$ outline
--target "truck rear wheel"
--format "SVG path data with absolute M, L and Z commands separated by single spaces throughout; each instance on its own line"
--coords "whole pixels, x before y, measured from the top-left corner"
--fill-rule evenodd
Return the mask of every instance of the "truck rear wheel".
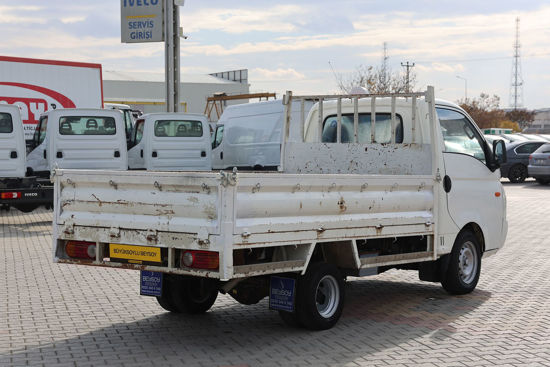
M 481 268 L 481 253 L 480 246 L 476 237 L 471 231 L 462 231 L 456 238 L 452 251 L 449 255 L 447 271 L 443 274 L 441 284 L 446 291 L 452 294 L 466 294 L 472 292 L 475 288 L 479 279 Z
M 205 278 L 176 276 L 169 283 L 171 305 L 175 307 L 175 312 L 193 314 L 203 313 L 209 310 L 215 302 L 218 294 L 218 285 L 216 280 Z
M 162 295 L 159 297 L 158 295 L 156 298 L 160 306 L 167 311 L 172 312 L 179 312 L 172 300 L 170 289 L 172 278 L 172 276 L 168 274 L 164 274 L 163 282 L 162 287 Z
M 297 320 L 305 327 L 312 330 L 324 330 L 333 327 L 339 319 L 342 313 L 344 301 L 344 296 L 345 290 L 343 277 L 337 267 L 333 264 L 321 263 L 317 263 L 310 266 L 305 275 L 299 279 L 297 290 L 296 305 L 296 310 Z

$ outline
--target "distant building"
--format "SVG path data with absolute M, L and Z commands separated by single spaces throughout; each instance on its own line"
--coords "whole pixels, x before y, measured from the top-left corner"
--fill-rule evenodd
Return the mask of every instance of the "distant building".
M 104 102 L 127 104 L 145 113 L 166 111 L 165 100 L 165 88 L 164 81 L 166 76 L 162 73 L 152 73 L 109 71 L 103 70 L 103 76 Z M 180 111 L 194 113 L 204 113 L 207 98 L 217 93 L 224 93 L 228 95 L 249 93 L 248 69 L 215 73 L 210 75 L 191 75 L 181 74 L 180 99 L 181 106 Z M 248 102 L 245 99 L 235 101 L 226 101 L 228 105 Z
M 550 108 L 534 110 L 535 114 L 534 120 L 527 128 L 522 131 L 526 133 L 531 133 L 550 134 Z

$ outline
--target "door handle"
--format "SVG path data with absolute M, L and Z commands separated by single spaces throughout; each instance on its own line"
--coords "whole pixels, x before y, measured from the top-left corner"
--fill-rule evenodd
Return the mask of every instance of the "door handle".
M 140 152 L 140 157 L 143 158 L 143 149 L 141 149 Z
M 201 151 L 201 157 L 206 157 L 206 152 L 205 151 Z
M 452 183 L 451 178 L 447 175 L 444 176 L 443 184 L 445 192 L 448 193 L 450 192 L 452 187 Z
M 59 150 L 56 154 L 56 157 L 59 158 L 63 158 L 63 153 L 60 151 Z
M 114 156 L 115 158 L 119 158 L 120 156 L 120 152 L 117 150 L 114 151 Z
M 18 151 L 12 151 L 10 154 L 10 158 L 12 159 L 16 159 L 18 157 L 17 152 Z
M 224 160 L 223 159 L 223 152 L 220 152 L 220 159 Z
M 45 149 L 43 152 L 43 158 L 46 159 L 47 159 L 47 154 Z
M 152 152 L 152 157 L 156 157 L 155 158 L 157 157 L 157 152 L 155 151 Z

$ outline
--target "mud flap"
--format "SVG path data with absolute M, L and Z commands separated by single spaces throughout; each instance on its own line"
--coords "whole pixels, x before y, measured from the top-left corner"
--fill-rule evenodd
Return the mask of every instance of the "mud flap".
M 142 270 L 140 273 L 140 295 L 161 297 L 162 293 L 163 273 L 159 272 L 147 271 Z
M 290 312 L 294 311 L 295 304 L 295 300 L 296 280 L 292 278 L 288 278 L 276 276 L 272 276 L 270 282 L 269 305 L 270 309 L 283 311 Z

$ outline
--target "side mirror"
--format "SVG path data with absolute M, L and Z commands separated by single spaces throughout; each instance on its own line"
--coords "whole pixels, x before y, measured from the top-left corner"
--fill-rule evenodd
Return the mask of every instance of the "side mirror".
M 492 158 L 493 164 L 495 165 L 495 169 L 500 167 L 502 164 L 507 162 L 507 158 L 505 142 L 502 140 L 495 140 L 497 141 L 493 141 Z

